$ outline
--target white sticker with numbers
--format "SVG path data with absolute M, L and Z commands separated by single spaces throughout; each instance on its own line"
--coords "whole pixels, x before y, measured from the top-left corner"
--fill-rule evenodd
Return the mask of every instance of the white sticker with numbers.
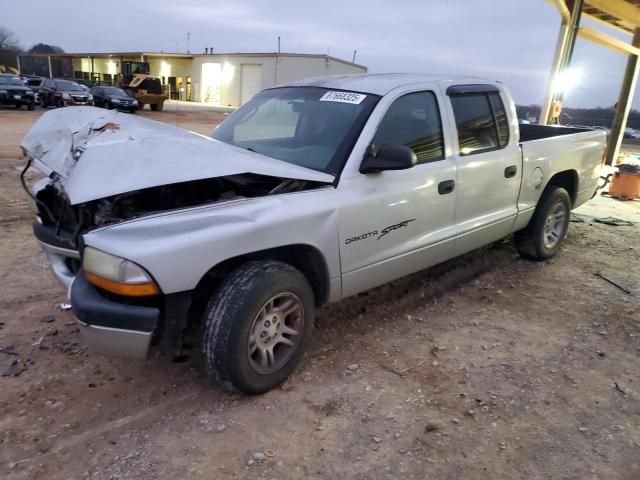
M 345 103 L 355 104 L 359 104 L 365 99 L 367 95 L 358 93 L 339 91 L 329 91 L 324 94 L 320 99 L 320 101 L 325 101 Z

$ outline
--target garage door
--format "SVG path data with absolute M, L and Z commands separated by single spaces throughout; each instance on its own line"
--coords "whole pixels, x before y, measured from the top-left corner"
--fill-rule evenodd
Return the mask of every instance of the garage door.
M 262 65 L 243 64 L 241 67 L 241 104 L 245 103 L 262 89 Z

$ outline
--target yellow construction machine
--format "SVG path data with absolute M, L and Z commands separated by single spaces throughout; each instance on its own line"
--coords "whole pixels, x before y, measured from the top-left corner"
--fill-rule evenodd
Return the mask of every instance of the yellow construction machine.
M 138 100 L 139 109 L 143 109 L 145 104 L 149 104 L 152 111 L 162 111 L 164 102 L 168 97 L 163 91 L 160 78 L 149 73 L 149 65 L 147 62 L 127 61 L 123 61 L 121 67 L 122 75 L 118 85 L 132 97 Z

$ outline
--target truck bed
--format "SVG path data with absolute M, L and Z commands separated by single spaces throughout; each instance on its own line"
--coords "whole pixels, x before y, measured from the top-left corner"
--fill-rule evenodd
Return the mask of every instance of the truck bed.
M 561 126 L 529 124 L 519 124 L 520 134 L 520 142 L 524 142 L 543 139 L 553 137 L 568 135 L 572 134 L 589 132 L 593 130 L 571 127 Z
M 572 201 L 574 208 L 588 200 L 595 194 L 605 150 L 606 136 L 605 131 L 556 126 L 530 125 L 520 125 L 520 145 L 522 153 L 522 163 L 523 181 L 518 203 L 519 212 L 533 211 L 542 193 L 541 189 L 532 183 L 541 174 L 541 184 L 545 185 L 551 177 L 559 173 L 570 179 L 575 185 Z

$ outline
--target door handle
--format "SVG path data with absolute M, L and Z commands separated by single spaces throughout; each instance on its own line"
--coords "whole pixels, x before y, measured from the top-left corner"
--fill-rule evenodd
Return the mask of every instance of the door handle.
M 455 181 L 453 180 L 445 180 L 447 181 L 443 181 L 438 184 L 438 193 L 442 195 L 447 194 L 448 194 L 454 191 L 455 187 Z
M 517 167 L 516 165 L 512 165 L 505 168 L 504 173 L 505 178 L 511 178 L 516 176 L 517 172 Z

